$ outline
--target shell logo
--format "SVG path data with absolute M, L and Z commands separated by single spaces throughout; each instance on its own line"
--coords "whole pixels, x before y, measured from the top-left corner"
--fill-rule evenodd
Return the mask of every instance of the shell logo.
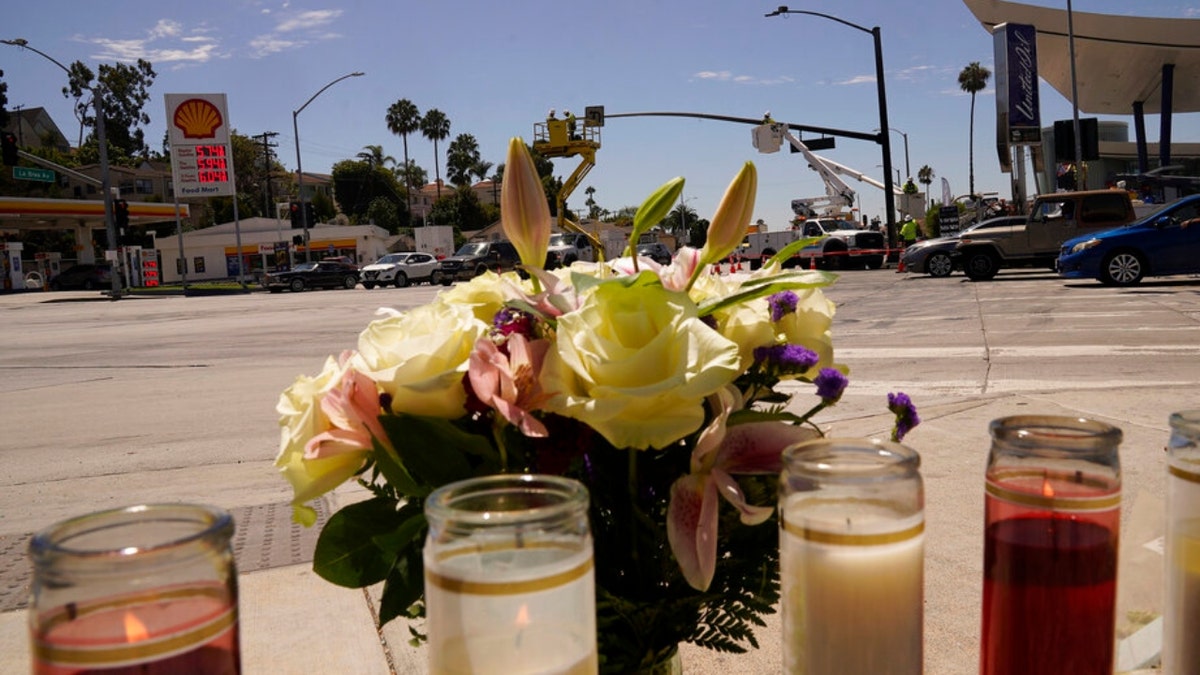
M 202 139 L 215 137 L 215 131 L 224 123 L 219 109 L 208 101 L 203 99 L 193 98 L 185 101 L 176 108 L 172 122 L 177 127 L 183 132 L 185 138 L 191 138 Z

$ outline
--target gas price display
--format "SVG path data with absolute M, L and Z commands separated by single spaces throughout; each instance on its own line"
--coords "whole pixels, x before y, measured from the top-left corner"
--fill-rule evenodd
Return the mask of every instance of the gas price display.
M 229 182 L 229 172 L 228 159 L 226 155 L 226 147 L 223 143 L 213 145 L 195 145 L 196 165 L 198 182 L 202 183 Z

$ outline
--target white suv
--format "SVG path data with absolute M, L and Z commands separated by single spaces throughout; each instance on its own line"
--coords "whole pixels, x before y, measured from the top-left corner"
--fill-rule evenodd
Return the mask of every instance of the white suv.
M 438 262 L 433 255 L 421 252 L 402 252 L 388 254 L 371 264 L 360 269 L 361 284 L 367 289 L 392 284 L 399 288 L 412 284 L 430 280 L 431 275 Z

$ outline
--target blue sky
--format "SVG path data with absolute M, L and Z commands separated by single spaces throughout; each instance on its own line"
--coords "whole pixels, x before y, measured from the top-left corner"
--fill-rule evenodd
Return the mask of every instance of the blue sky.
M 462 132 L 476 136 L 485 160 L 501 163 L 510 136 L 529 138 L 550 107 L 582 113 L 586 105 L 604 105 L 607 112 L 680 111 L 756 118 L 769 109 L 778 121 L 867 132 L 879 127 L 871 36 L 824 19 L 799 15 L 765 18 L 778 2 L 656 0 L 457 2 L 287 0 L 172 3 L 108 0 L 100 4 L 48 0 L 14 4 L 5 11 L 1 38 L 21 38 L 65 64 L 78 59 L 91 65 L 146 57 L 157 70 L 146 137 L 157 143 L 165 131 L 163 94 L 226 92 L 232 126 L 247 136 L 274 130 L 279 160 L 294 170 L 296 157 L 291 113 L 325 84 L 354 70 L 367 73 L 329 88 L 298 116 L 304 169 L 319 172 L 375 143 L 401 161 L 403 143 L 385 128 L 385 109 L 399 98 L 409 98 L 422 111 L 438 107 L 451 121 L 451 138 L 439 144 L 443 169 L 448 141 Z M 907 134 L 912 173 L 926 163 L 960 195 L 968 190 L 968 133 L 970 98 L 957 86 L 958 71 L 974 60 L 992 69 L 992 39 L 959 0 L 893 3 L 876 0 L 811 0 L 791 5 L 882 30 L 890 126 Z M 687 178 L 683 199 L 703 217 L 709 217 L 741 162 L 754 160 L 760 172 L 756 216 L 777 229 L 791 218 L 790 199 L 824 194 L 823 183 L 795 154 L 758 154 L 752 146 L 750 126 L 677 118 L 609 119 L 596 165 L 568 204 L 582 210 L 585 186 L 593 186 L 599 205 L 612 210 L 636 205 L 659 184 L 679 174 Z M 0 66 L 9 85 L 9 108 L 44 106 L 71 140 L 79 134 L 69 101 L 59 94 L 66 75 L 32 52 L 0 44 Z M 1008 196 L 1009 175 L 1000 173 L 994 147 L 995 102 L 991 83 L 976 101 L 975 164 L 976 190 Z M 1200 19 L 1200 0 L 1074 0 L 1074 11 Z M 872 143 L 838 138 L 836 148 L 820 154 L 882 180 L 880 150 Z M 1071 102 L 1042 83 L 1042 123 L 1071 118 Z M 868 217 L 882 214 L 884 196 L 876 187 L 850 180 Z M 1176 115 L 1173 134 L 1176 141 L 1200 141 L 1200 114 Z M 433 145 L 418 135 L 409 137 L 409 156 L 434 176 Z M 904 138 L 893 132 L 893 165 L 904 172 Z M 579 160 L 556 160 L 556 174 L 567 177 Z M 1147 116 L 1149 140 L 1158 140 L 1158 117 Z M 1031 4 L 1065 7 L 1065 3 L 1034 0 Z

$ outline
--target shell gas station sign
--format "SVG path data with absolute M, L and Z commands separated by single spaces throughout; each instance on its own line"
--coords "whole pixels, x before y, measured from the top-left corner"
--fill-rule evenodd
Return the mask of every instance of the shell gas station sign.
M 226 100 L 225 94 L 166 94 L 165 99 L 174 186 L 179 198 L 232 196 L 234 192 L 234 174 Z

